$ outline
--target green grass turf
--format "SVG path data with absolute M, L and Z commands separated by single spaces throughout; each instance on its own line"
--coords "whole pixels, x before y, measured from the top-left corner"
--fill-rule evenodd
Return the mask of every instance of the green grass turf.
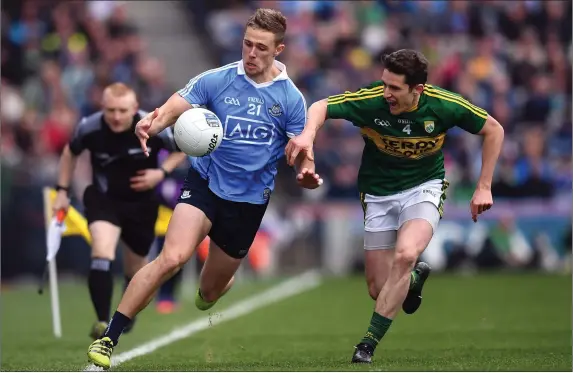
M 355 345 L 367 329 L 373 306 L 361 277 L 328 279 L 320 287 L 258 310 L 246 316 L 213 326 L 204 331 L 116 367 L 114 371 L 188 371 L 219 370 L 232 371 L 337 370 L 452 371 L 467 370 L 572 371 L 571 319 L 571 278 L 567 276 L 493 274 L 468 277 L 448 275 L 433 275 L 427 283 L 422 308 L 414 315 L 400 315 L 376 351 L 374 365 L 358 366 L 348 364 Z M 65 285 L 61 291 L 64 339 L 56 340 L 52 337 L 48 295 L 38 296 L 32 288 L 3 292 L 2 297 L 2 337 L 1 356 L 2 370 L 77 371 L 86 367 L 86 351 L 90 342 L 87 335 L 94 316 L 86 289 L 78 285 Z M 193 309 L 191 303 L 186 303 L 178 313 L 168 316 L 156 314 L 152 306 L 142 313 L 133 332 L 122 337 L 115 354 L 119 354 L 205 314 Z M 249 295 L 268 287 L 269 283 L 243 284 L 230 292 L 212 311 L 216 312 Z

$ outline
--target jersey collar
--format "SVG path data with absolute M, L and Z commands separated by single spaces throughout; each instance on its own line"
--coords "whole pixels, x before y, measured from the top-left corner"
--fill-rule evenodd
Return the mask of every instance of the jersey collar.
M 274 65 L 282 72 L 271 81 L 262 83 L 257 83 L 247 76 L 244 67 L 242 60 L 238 62 L 237 69 L 237 75 L 244 75 L 245 79 L 256 88 L 260 88 L 269 86 L 273 84 L 274 82 L 289 79 L 287 72 L 286 65 L 276 60 L 274 61 Z

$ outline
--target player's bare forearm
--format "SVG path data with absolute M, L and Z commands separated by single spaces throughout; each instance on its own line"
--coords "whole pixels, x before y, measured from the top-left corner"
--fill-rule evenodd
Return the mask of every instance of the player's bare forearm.
M 327 118 L 327 100 L 323 99 L 312 104 L 308 110 L 308 116 L 306 124 L 303 133 L 307 133 L 314 139 L 318 131 L 323 125 Z
M 68 145 L 66 145 L 61 155 L 60 159 L 58 177 L 58 185 L 64 187 L 69 187 L 71 183 L 72 176 L 75 168 L 77 158 L 73 155 Z
M 188 156 L 184 153 L 180 152 L 173 152 L 168 156 L 162 164 L 161 167 L 164 170 L 168 173 L 170 173 L 184 161 L 187 157 Z
M 299 153 L 299 154 L 295 160 L 295 162 L 294 167 L 296 172 L 299 173 L 305 168 L 309 170 L 309 172 L 315 173 L 315 162 L 312 160 L 308 159 L 308 157 L 303 153 Z
M 162 131 L 168 127 L 173 125 L 182 113 L 194 107 L 176 92 L 158 109 L 157 117 L 153 121 L 150 129 L 148 133 L 152 136 Z
M 500 123 L 489 115 L 485 124 L 481 131 L 478 134 L 484 137 L 482 148 L 482 162 L 481 173 L 477 185 L 477 189 L 483 189 L 490 190 L 492 182 L 494 170 L 502 147 L 504 136 L 504 130 Z

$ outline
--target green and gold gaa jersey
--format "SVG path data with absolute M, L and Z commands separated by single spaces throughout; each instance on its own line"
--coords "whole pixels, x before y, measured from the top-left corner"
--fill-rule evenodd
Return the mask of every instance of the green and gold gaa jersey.
M 431 85 L 427 84 L 419 100 L 418 106 L 411 111 L 395 116 L 390 113 L 389 105 L 383 97 L 384 87 L 382 81 L 378 81 L 358 91 L 328 97 L 327 117 L 334 119 L 338 118 L 347 120 L 359 127 L 365 143 L 358 179 L 358 185 L 360 192 L 378 196 L 391 195 L 417 186 L 429 180 L 445 178 L 444 158 L 442 150 L 447 130 L 456 126 L 474 134 L 478 133 L 484 125 L 488 115 L 486 111 L 472 104 L 459 95 Z

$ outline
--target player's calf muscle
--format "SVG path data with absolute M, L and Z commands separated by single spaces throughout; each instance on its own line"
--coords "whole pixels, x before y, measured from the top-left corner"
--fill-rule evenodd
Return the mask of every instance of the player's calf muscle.
M 376 300 L 388 278 L 393 263 L 394 255 L 394 249 L 388 249 L 375 250 L 365 250 L 365 272 L 369 295 L 374 300 Z

